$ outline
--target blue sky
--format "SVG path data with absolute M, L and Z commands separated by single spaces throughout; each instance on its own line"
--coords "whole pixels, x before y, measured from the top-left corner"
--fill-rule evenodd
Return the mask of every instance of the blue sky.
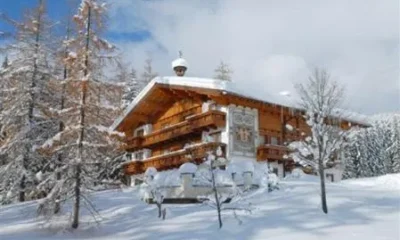
M 72 7 L 72 12 L 75 13 L 76 9 L 80 2 L 80 0 L 45 0 L 48 15 L 51 20 L 56 21 L 64 21 L 68 16 L 70 10 Z M 0 0 L 0 12 L 4 13 L 8 16 L 18 21 L 22 21 L 22 15 L 25 10 L 37 6 L 39 0 Z M 106 37 L 113 41 L 128 41 L 139 42 L 144 41 L 150 38 L 151 36 L 150 32 L 143 29 L 139 30 L 124 32 L 109 30 L 106 33 Z M 14 29 L 8 24 L 0 20 L 0 31 L 9 32 Z

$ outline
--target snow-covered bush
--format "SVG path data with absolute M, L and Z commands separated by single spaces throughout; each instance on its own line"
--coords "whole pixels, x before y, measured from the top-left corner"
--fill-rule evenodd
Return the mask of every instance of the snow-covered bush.
M 305 174 L 303 170 L 299 168 L 296 168 L 292 170 L 291 174 L 290 174 L 284 179 L 298 179 L 302 178 Z
M 268 190 L 271 191 L 279 189 L 279 180 L 278 176 L 274 173 L 269 173 L 268 178 Z
M 179 173 L 182 174 L 195 174 L 195 173 L 197 170 L 197 166 L 195 164 L 188 162 L 183 164 L 179 167 Z

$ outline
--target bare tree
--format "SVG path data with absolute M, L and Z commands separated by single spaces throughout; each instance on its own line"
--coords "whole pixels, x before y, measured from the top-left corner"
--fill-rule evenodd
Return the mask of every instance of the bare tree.
M 226 81 L 231 81 L 231 76 L 233 72 L 229 65 L 221 61 L 218 67 L 214 70 L 215 74 L 214 78 Z
M 217 213 L 219 229 L 223 227 L 222 212 L 227 211 L 232 211 L 235 218 L 240 224 L 241 221 L 235 211 L 243 211 L 251 213 L 250 204 L 246 204 L 241 198 L 242 191 L 237 187 L 231 176 L 226 176 L 224 181 L 231 180 L 231 187 L 228 192 L 223 192 L 220 190 L 218 188 L 221 183 L 217 179 L 224 178 L 223 174 L 227 174 L 227 172 L 218 168 L 223 163 L 227 163 L 226 159 L 222 155 L 222 151 L 219 147 L 214 155 L 211 151 L 208 155 L 207 160 L 204 164 L 208 165 L 208 169 L 199 172 L 199 181 L 211 186 L 211 194 L 207 197 L 208 199 L 205 203 L 209 206 L 215 209 Z
M 291 143 L 289 146 L 297 150 L 292 155 L 295 161 L 299 161 L 312 166 L 318 173 L 320 177 L 321 202 L 323 212 L 328 214 L 326 195 L 324 170 L 326 167 L 326 163 L 335 159 L 342 146 L 344 134 L 340 127 L 334 125 L 335 121 L 340 120 L 340 112 L 338 110 L 344 94 L 344 89 L 336 82 L 331 80 L 329 73 L 325 70 L 316 68 L 306 83 L 299 83 L 295 85 L 300 98 L 300 106 L 304 109 L 306 121 L 311 130 L 311 135 L 300 141 Z

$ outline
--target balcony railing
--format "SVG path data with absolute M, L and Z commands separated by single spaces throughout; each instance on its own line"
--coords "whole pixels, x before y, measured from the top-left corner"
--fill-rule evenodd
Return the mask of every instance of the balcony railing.
M 288 148 L 289 147 L 284 146 L 267 144 L 268 145 L 263 145 L 258 147 L 257 150 L 257 161 L 274 160 L 292 160 L 289 158 L 285 158 L 285 155 L 288 156 L 290 152 Z
M 140 174 L 145 172 L 148 167 L 153 167 L 160 171 L 178 167 L 186 162 L 193 161 L 197 163 L 201 163 L 207 155 L 208 152 L 213 152 L 220 147 L 221 147 L 224 157 L 226 152 L 226 145 L 223 143 L 218 143 L 213 142 L 209 143 L 203 143 L 194 145 L 190 147 L 163 155 L 153 157 L 146 159 L 142 161 L 134 161 L 124 164 L 124 171 L 126 175 L 131 175 Z
M 127 144 L 126 148 L 132 150 L 140 148 L 149 147 L 153 145 L 161 143 L 165 141 L 170 140 L 190 134 L 194 132 L 202 131 L 204 129 L 221 127 L 225 126 L 226 120 L 225 113 L 220 111 L 212 110 L 205 113 L 199 114 L 188 118 L 182 122 L 154 132 L 146 136 L 134 137 L 127 140 Z

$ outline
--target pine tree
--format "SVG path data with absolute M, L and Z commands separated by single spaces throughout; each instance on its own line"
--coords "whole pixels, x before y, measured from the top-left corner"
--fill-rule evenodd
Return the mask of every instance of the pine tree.
M 79 216 L 82 199 L 87 206 L 92 206 L 85 194 L 88 190 L 92 190 L 102 185 L 100 174 L 108 159 L 115 155 L 118 143 L 108 128 L 111 124 L 114 116 L 119 115 L 120 98 L 122 91 L 121 87 L 113 83 L 106 82 L 102 71 L 108 62 L 103 61 L 113 59 L 112 53 L 115 47 L 99 36 L 105 24 L 106 5 L 96 0 L 82 0 L 78 12 L 73 18 L 77 29 L 76 35 L 65 43 L 69 50 L 68 55 L 64 60 L 68 70 L 68 75 L 65 81 L 61 82 L 57 81 L 53 82 L 55 89 L 64 87 L 65 95 L 64 109 L 57 112 L 64 125 L 64 129 L 41 146 L 41 153 L 56 154 L 62 154 L 63 158 L 58 167 L 63 173 L 60 181 L 55 185 L 50 193 L 40 204 L 38 208 L 54 208 L 56 202 L 64 203 L 68 199 L 73 199 L 72 228 L 77 228 L 79 224 Z M 61 200 L 55 197 L 61 195 Z M 54 211 L 43 211 L 52 213 Z
M 346 148 L 346 154 L 347 156 L 345 170 L 345 176 L 349 178 L 352 177 L 354 178 L 378 176 L 390 173 L 396 173 L 400 172 L 400 135 L 399 131 L 400 119 L 400 115 L 394 114 L 387 117 L 379 118 L 373 121 L 372 122 L 372 126 L 360 130 L 350 135 L 349 140 L 350 144 L 350 148 Z M 350 149 L 356 145 L 358 146 L 358 155 L 351 154 L 352 149 Z M 354 166 L 354 162 L 360 163 Z
M 2 64 L 2 68 L 5 69 L 9 66 L 8 56 L 6 55 L 4 59 Z
M 124 86 L 124 92 L 122 98 L 122 109 L 125 109 L 133 100 L 139 93 L 142 90 L 137 77 L 136 71 L 133 67 L 130 71 L 128 71 L 126 66 L 122 65 L 119 65 L 118 70 L 117 76 L 116 77 L 118 82 L 122 83 Z
M 228 64 L 227 64 L 222 61 L 221 61 L 219 66 L 214 70 L 215 74 L 214 78 L 226 81 L 231 81 L 231 76 L 233 72 L 230 68 Z
M 51 61 L 54 50 L 50 32 L 52 23 L 47 20 L 44 2 L 40 0 L 37 8 L 26 14 L 23 23 L 17 22 L 3 15 L 4 20 L 13 25 L 16 29 L 15 41 L 6 46 L 5 50 L 12 60 L 3 73 L 0 100 L 2 104 L 2 110 L 0 114 L 0 123 L 2 135 L 4 139 L 0 149 L 0 155 L 4 156 L 5 161 L 0 167 L 0 186 L 3 203 L 17 200 L 21 201 L 38 197 L 36 186 L 40 180 L 36 174 L 45 171 L 46 159 L 36 153 L 35 148 L 43 143 L 55 130 L 55 122 L 48 115 L 48 109 L 52 107 L 54 99 L 52 94 L 47 86 L 48 81 L 53 77 Z
M 153 71 L 152 60 L 151 58 L 148 58 L 145 60 L 144 71 L 141 76 L 140 83 L 140 90 L 144 88 L 149 82 L 157 76 L 159 74 Z

